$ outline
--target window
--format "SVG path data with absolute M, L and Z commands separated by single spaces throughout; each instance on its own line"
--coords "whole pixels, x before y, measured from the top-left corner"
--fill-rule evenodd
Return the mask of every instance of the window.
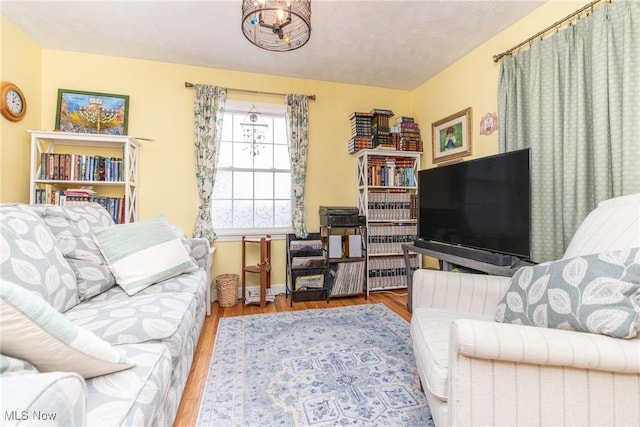
M 252 233 L 263 233 L 282 234 L 291 233 L 292 200 L 291 171 L 288 149 L 285 116 L 286 105 L 261 104 L 227 101 L 223 123 L 217 173 L 212 198 L 212 217 L 214 229 L 219 236 L 234 236 Z M 245 125 L 250 123 L 248 111 L 259 111 L 256 129 L 262 135 L 254 138 L 251 127 Z

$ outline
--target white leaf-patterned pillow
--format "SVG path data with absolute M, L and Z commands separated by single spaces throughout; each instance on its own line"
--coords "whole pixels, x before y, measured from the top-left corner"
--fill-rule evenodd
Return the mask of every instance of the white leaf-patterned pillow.
M 523 268 L 517 271 L 511 280 L 510 285 L 497 308 L 495 317 L 498 322 L 511 323 L 601 334 L 619 338 L 634 338 L 640 331 L 640 248 L 629 249 L 560 260 Z

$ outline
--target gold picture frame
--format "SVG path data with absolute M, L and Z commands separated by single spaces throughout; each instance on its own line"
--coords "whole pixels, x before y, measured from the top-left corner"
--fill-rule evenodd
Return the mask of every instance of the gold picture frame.
M 462 157 L 468 156 L 472 154 L 472 108 L 470 107 L 442 119 L 432 124 L 432 135 L 433 163 L 445 162 Z

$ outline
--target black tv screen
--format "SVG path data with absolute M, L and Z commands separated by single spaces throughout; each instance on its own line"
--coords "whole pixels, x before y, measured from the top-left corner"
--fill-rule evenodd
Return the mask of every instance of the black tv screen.
M 467 247 L 502 254 L 512 255 L 526 260 L 530 259 L 531 248 L 530 241 L 530 149 L 525 149 L 419 171 L 418 176 L 418 239 Z

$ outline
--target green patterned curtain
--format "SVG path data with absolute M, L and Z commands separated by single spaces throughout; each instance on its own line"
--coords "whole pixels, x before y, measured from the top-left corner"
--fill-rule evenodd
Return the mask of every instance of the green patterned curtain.
M 538 262 L 560 258 L 583 218 L 603 199 L 640 192 L 640 2 L 632 0 L 619 0 L 601 6 L 566 29 L 542 41 L 536 41 L 524 52 L 502 59 L 498 92 L 499 128 L 499 143 L 501 152 L 530 147 L 532 151 L 532 258 Z
M 195 85 L 194 116 L 194 139 L 196 155 L 196 173 L 198 200 L 198 212 L 193 232 L 193 237 L 201 237 L 212 241 L 217 238 L 212 226 L 210 201 L 214 186 L 224 112 L 227 95 L 227 89 L 206 85 Z
M 304 95 L 300 95 L 288 94 L 286 98 L 287 110 L 286 115 L 289 153 L 291 165 L 292 178 L 293 198 L 292 224 L 295 235 L 299 238 L 306 238 L 308 235 L 305 222 L 305 198 L 304 191 L 306 175 L 306 168 L 308 145 L 308 98 Z

